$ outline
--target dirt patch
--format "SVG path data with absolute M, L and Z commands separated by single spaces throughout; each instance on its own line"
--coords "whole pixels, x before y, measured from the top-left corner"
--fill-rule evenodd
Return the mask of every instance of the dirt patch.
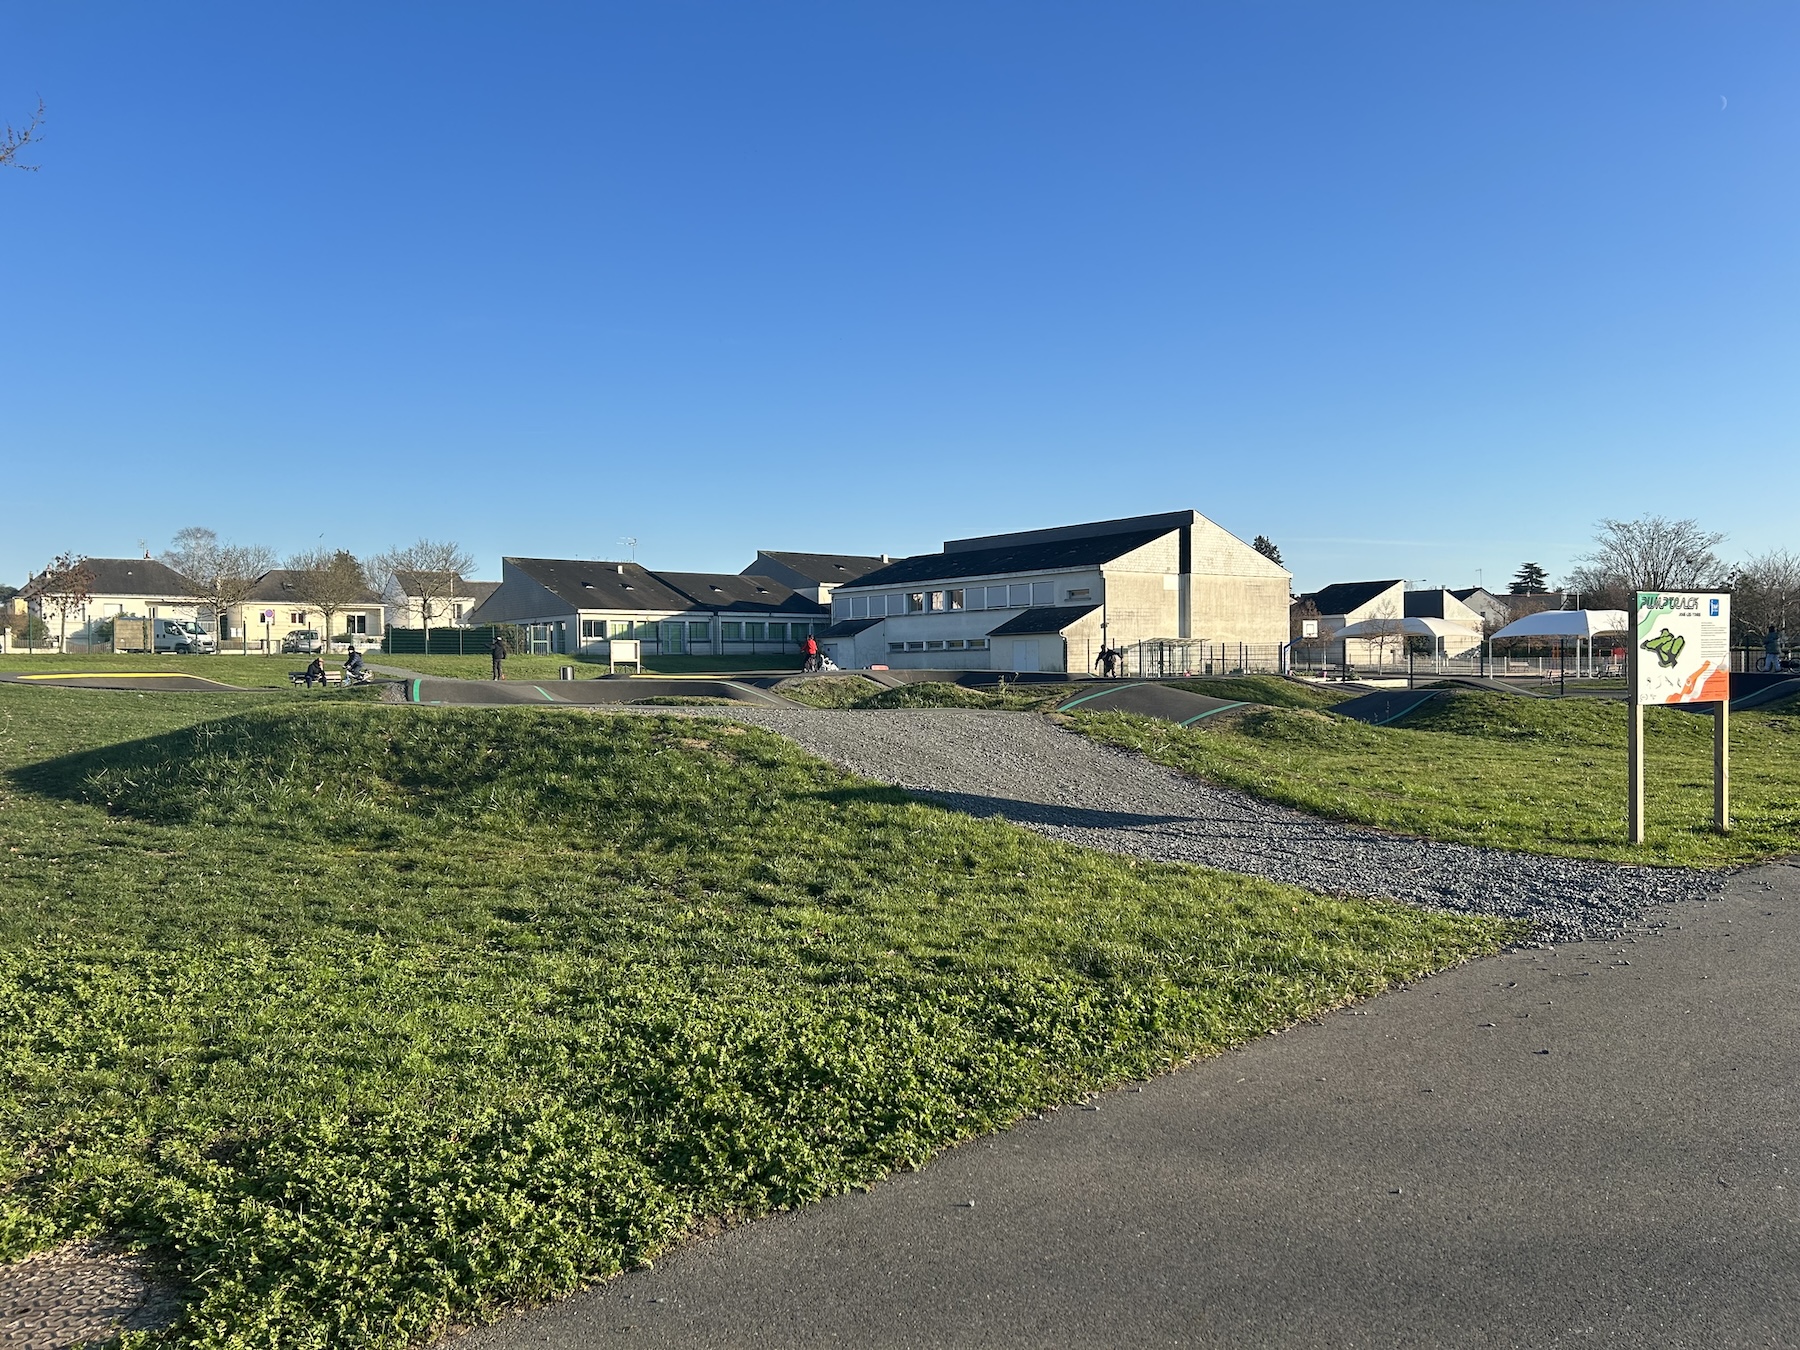
M 87 1240 L 70 1243 L 0 1268 L 0 1347 L 4 1350 L 57 1350 L 86 1341 L 104 1340 L 125 1331 L 153 1331 L 172 1324 L 181 1314 L 181 1300 L 154 1278 L 146 1262 L 106 1242 Z

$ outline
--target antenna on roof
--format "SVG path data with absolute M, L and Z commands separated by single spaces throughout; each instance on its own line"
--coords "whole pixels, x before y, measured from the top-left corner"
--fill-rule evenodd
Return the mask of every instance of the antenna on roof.
M 630 551 L 630 560 L 635 562 L 635 550 L 639 542 L 638 538 L 634 536 L 621 537 L 618 542 L 628 547 Z

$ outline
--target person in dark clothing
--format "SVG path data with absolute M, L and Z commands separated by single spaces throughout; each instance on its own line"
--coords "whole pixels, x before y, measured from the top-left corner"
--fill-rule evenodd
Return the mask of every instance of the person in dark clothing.
M 316 681 L 322 687 L 327 684 L 325 669 L 323 663 L 322 656 L 315 655 L 305 672 L 305 686 L 310 689 Z
M 509 652 L 503 639 L 496 636 L 491 646 L 490 651 L 492 662 L 492 679 L 498 681 L 503 680 L 503 663 Z
M 369 678 L 366 672 L 366 666 L 360 651 L 353 646 L 344 664 L 344 668 L 347 681 L 355 683 L 363 683 Z

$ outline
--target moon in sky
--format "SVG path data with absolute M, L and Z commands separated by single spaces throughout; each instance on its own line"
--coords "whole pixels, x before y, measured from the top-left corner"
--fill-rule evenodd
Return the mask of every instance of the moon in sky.
M 1727 100 L 1725 96 L 1721 96 L 1721 111 L 1725 111 L 1727 104 Z

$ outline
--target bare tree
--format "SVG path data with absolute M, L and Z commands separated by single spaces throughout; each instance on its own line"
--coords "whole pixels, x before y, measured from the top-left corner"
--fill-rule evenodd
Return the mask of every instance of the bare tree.
M 92 595 L 94 578 L 83 556 L 66 553 L 56 557 L 27 589 L 28 595 L 37 601 L 40 609 L 54 609 L 59 617 L 59 646 L 67 652 L 67 623 L 70 613 L 84 608 Z
M 1630 609 L 1635 591 L 1688 590 L 1717 586 L 1727 570 L 1714 551 L 1726 536 L 1702 529 L 1695 519 L 1670 520 L 1656 515 L 1629 521 L 1603 519 L 1596 534 L 1594 551 L 1580 559 L 1564 588 L 1580 592 L 1587 607 Z
M 1781 636 L 1790 632 L 1790 624 L 1800 622 L 1800 555 L 1788 550 L 1772 549 L 1762 554 L 1750 557 L 1733 569 L 1730 580 L 1733 591 L 1732 612 L 1734 621 L 1746 636 L 1760 643 L 1771 624 Z
M 295 556 L 288 561 L 296 597 L 307 606 L 320 612 L 324 619 L 324 641 L 331 641 L 334 616 L 351 606 L 370 603 L 374 600 L 364 565 L 346 550 L 319 549 Z
M 383 592 L 398 606 L 405 608 L 414 598 L 419 602 L 422 629 L 429 630 L 433 614 L 444 610 L 474 564 L 473 557 L 454 541 L 437 541 L 421 538 L 408 547 L 388 551 L 371 560 L 371 569 L 380 580 Z
M 8 123 L 0 134 L 0 168 L 15 168 L 26 171 L 35 171 L 41 166 L 22 162 L 17 158 L 20 152 L 39 138 L 45 111 L 44 104 L 40 97 L 36 108 L 23 128 L 16 128 Z
M 1377 665 L 1384 668 L 1387 664 L 1387 654 L 1390 648 L 1398 652 L 1404 650 L 1404 617 L 1393 600 L 1389 599 L 1384 601 L 1359 624 L 1365 628 L 1365 636 L 1361 639 L 1375 648 Z
M 236 545 L 220 541 L 215 532 L 205 527 L 191 526 L 178 531 L 161 559 L 193 583 L 203 604 L 212 611 L 218 641 L 222 647 L 230 611 L 245 604 L 260 577 L 277 565 L 273 551 L 260 545 Z M 246 622 L 243 639 L 244 651 L 248 651 L 248 626 Z

